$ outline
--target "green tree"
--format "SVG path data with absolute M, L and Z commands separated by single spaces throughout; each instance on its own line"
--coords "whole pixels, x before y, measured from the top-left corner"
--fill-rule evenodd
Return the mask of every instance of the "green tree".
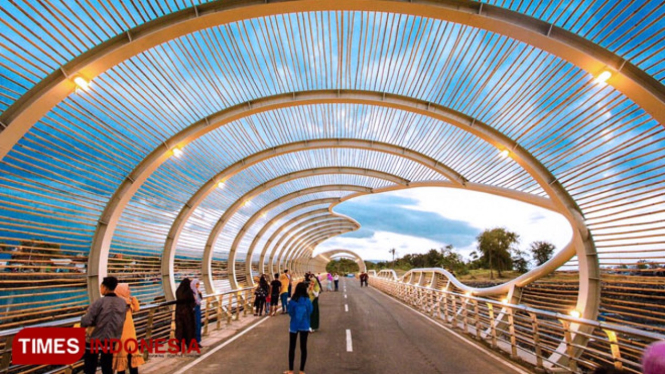
M 455 275 L 461 275 L 468 274 L 468 267 L 463 258 L 460 254 L 454 251 L 454 247 L 449 244 L 444 247 L 439 249 L 441 256 L 438 266 L 448 270 L 452 270 Z
M 544 241 L 535 241 L 530 244 L 529 249 L 532 254 L 537 266 L 543 265 L 546 262 L 551 258 L 555 250 L 555 246 L 551 243 Z
M 513 265 L 513 269 L 520 273 L 526 273 L 529 269 L 529 261 L 526 252 L 516 249 L 512 258 Z
M 493 270 L 497 270 L 499 277 L 502 277 L 501 272 L 512 268 L 512 261 L 511 252 L 515 250 L 515 246 L 519 241 L 519 235 L 504 228 L 485 229 L 477 238 L 478 244 L 478 250 L 482 255 L 480 259 L 482 263 L 487 265 L 490 270 L 490 279 L 493 279 Z
M 326 265 L 326 271 L 330 273 L 336 273 L 341 274 L 354 273 L 359 272 L 359 268 L 358 264 L 354 261 L 349 259 L 343 258 L 338 259 L 340 260 L 334 260 L 330 262 Z

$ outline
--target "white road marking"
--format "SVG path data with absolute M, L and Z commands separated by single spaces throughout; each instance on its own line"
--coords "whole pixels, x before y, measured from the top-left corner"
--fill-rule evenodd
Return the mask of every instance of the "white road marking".
M 270 319 L 268 318 L 263 318 L 256 323 L 230 339 L 221 345 L 220 345 L 203 355 L 173 374 L 182 374 L 187 372 L 196 365 L 222 348 L 234 341 L 260 324 Z
M 345 300 L 347 297 L 346 293 L 344 296 Z
M 351 332 L 351 330 L 347 329 L 346 330 L 346 336 L 347 348 L 347 352 L 352 352 L 353 350 Z
M 345 304 L 345 312 L 348 312 L 348 306 L 349 305 Z
M 457 333 L 433 319 L 425 315 L 405 304 L 397 300 L 378 290 L 374 289 L 378 293 L 382 295 L 396 303 L 402 306 L 426 319 L 455 336 L 461 340 L 465 343 L 479 350 L 486 354 L 486 356 L 490 357 L 504 365 L 512 369 L 516 372 L 520 374 L 530 374 L 529 372 L 524 370 L 524 369 L 512 364 L 504 359 L 496 353 L 494 351 L 488 350 L 471 342 L 463 336 Z M 347 337 L 349 331 L 347 329 Z

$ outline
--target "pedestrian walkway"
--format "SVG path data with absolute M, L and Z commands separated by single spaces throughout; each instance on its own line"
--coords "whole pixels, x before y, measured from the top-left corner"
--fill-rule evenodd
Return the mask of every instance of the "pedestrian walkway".
M 491 374 L 528 372 L 511 363 L 495 357 L 493 353 L 450 331 L 373 288 L 360 288 L 357 280 L 341 279 L 339 292 L 323 292 L 320 298 L 321 316 L 321 330 L 309 336 L 307 373 L 476 373 Z M 199 358 L 189 362 L 182 361 L 182 365 L 160 373 L 217 373 L 221 372 L 252 373 L 281 373 L 287 369 L 288 338 L 288 314 L 275 317 L 253 317 L 257 321 L 251 324 L 232 341 L 213 347 Z M 299 351 L 295 361 L 299 363 Z

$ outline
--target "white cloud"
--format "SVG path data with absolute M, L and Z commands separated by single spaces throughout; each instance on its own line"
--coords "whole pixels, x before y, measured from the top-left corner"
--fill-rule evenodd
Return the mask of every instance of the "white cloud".
M 533 205 L 505 198 L 478 192 L 444 188 L 416 188 L 393 192 L 386 194 L 397 197 L 413 199 L 418 203 L 402 208 L 428 212 L 434 212 L 448 219 L 464 221 L 478 229 L 478 233 L 487 228 L 504 227 L 519 234 L 521 238 L 520 249 L 527 249 L 530 243 L 537 240 L 551 241 L 560 250 L 570 241 L 573 232 L 567 220 L 559 214 Z M 390 260 L 391 256 L 387 250 L 395 247 L 401 256 L 410 253 L 422 253 L 432 248 L 439 248 L 446 245 L 446 243 L 390 232 L 376 231 L 371 238 L 356 238 L 342 236 L 330 239 L 317 247 L 316 253 L 331 249 L 346 248 L 357 251 L 364 259 Z M 466 256 L 475 249 L 475 243 L 469 246 L 456 249 Z

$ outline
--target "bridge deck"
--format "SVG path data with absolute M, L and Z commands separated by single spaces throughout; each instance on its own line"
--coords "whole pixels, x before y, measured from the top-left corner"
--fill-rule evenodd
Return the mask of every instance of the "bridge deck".
M 372 288 L 360 288 L 356 279 L 341 279 L 339 292 L 325 292 L 320 296 L 321 319 L 321 329 L 309 337 L 307 373 L 470 373 L 496 374 L 503 373 L 525 373 L 528 372 L 510 363 L 503 362 L 492 353 L 462 337 L 441 327 L 414 311 Z M 287 369 L 288 339 L 288 316 L 280 315 L 274 318 L 255 319 L 260 323 L 251 325 L 240 338 L 218 348 L 214 348 L 187 366 L 176 368 L 170 373 L 217 373 L 222 372 L 249 373 L 281 373 Z M 347 330 L 351 331 L 352 351 L 348 351 Z M 296 355 L 296 374 L 299 362 L 299 351 Z M 344 310 L 348 304 L 348 313 Z

